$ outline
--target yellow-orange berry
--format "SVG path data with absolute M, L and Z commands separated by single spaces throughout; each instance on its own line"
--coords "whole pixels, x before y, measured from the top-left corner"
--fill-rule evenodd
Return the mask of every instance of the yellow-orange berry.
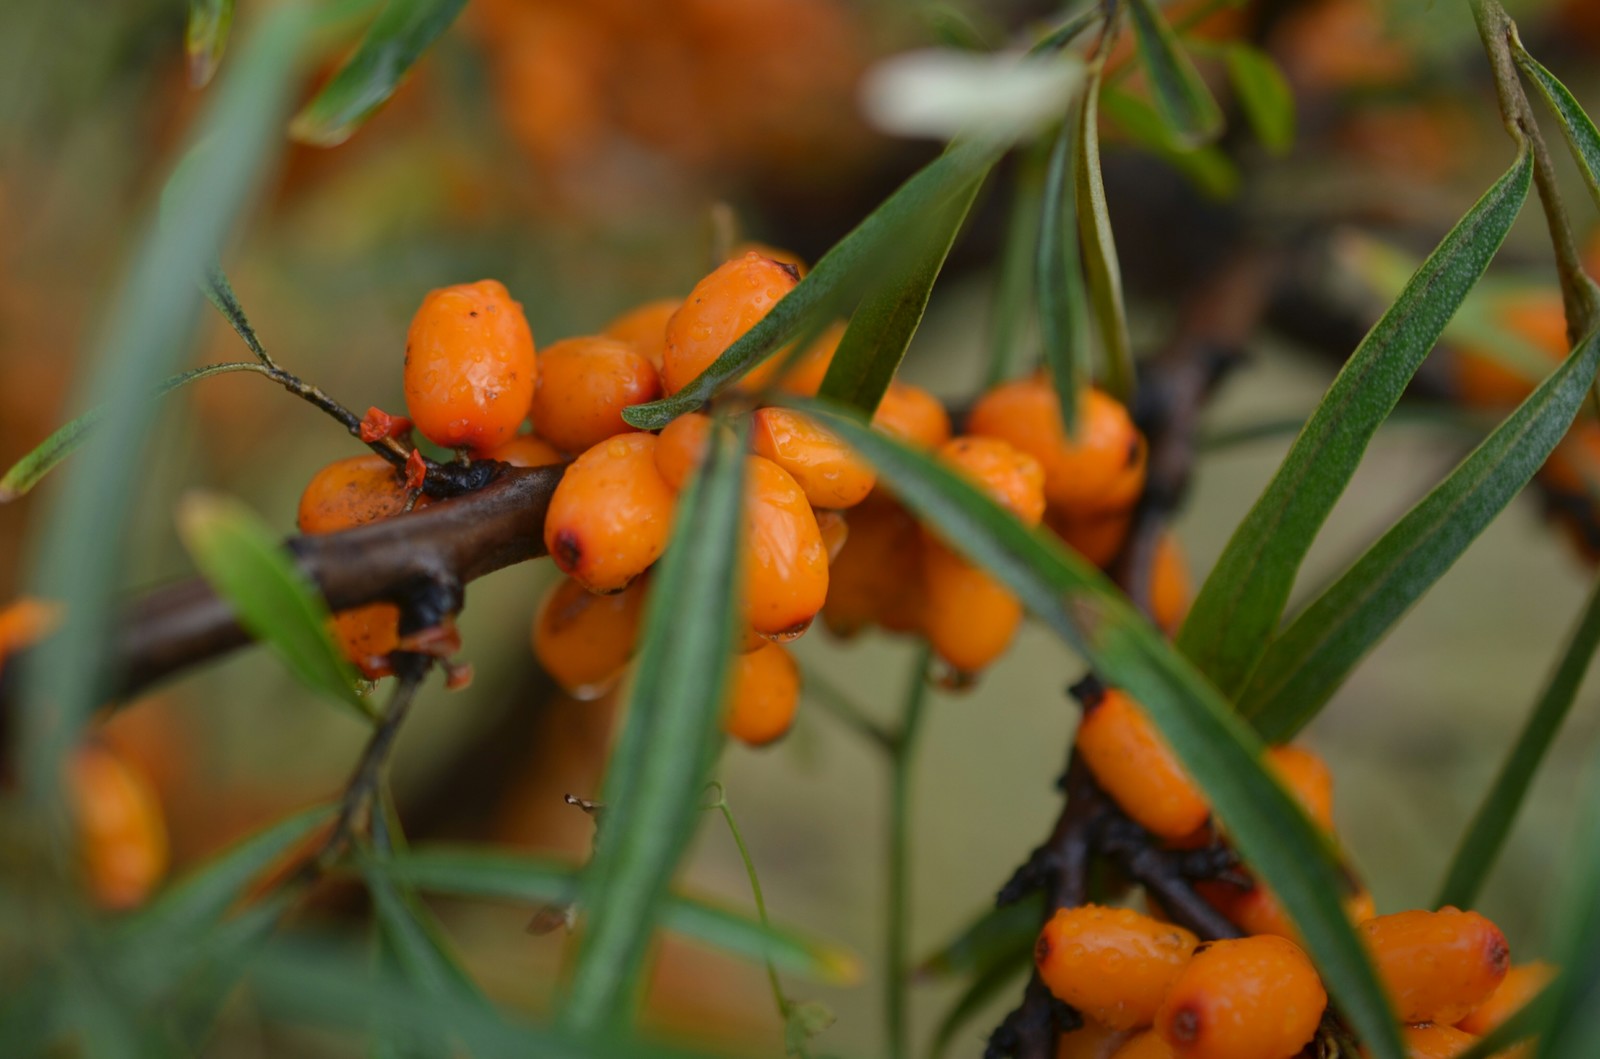
M 784 391 L 803 396 L 815 396 L 819 390 L 833 359 L 845 329 L 845 324 L 836 322 L 823 331 L 786 369 L 778 380 L 779 386 Z
M 1455 1024 L 1459 1029 L 1477 1035 L 1483 1035 L 1498 1027 L 1540 993 L 1555 977 L 1556 969 L 1548 963 L 1536 961 L 1511 967 L 1495 991 L 1479 1007 Z
M 830 568 L 842 550 L 849 537 L 849 528 L 843 512 L 836 510 L 820 510 L 814 512 L 827 556 Z
M 1475 1037 L 1454 1027 L 1429 1024 L 1401 1026 L 1401 1033 L 1406 1052 L 1406 1059 L 1452 1059 L 1468 1050 L 1476 1041 Z M 1504 1059 L 1514 1053 L 1497 1053 L 1497 1059 Z M 1369 1054 L 1363 1049 L 1363 1055 Z
M 1299 933 L 1271 889 L 1257 879 L 1252 887 L 1242 887 L 1229 882 L 1203 881 L 1196 884 L 1197 892 L 1248 935 L 1273 934 L 1300 943 Z M 1342 903 L 1348 920 L 1354 924 L 1370 919 L 1376 912 L 1370 892 L 1362 890 L 1343 898 Z
M 1113 1029 L 1133 1029 L 1151 1024 L 1163 999 L 1191 957 L 1199 941 L 1191 932 L 1124 908 L 1090 905 L 1058 910 L 1042 929 L 1035 946 L 1035 966 L 1051 993 L 1092 1020 Z
M 545 545 L 558 567 L 594 592 L 619 591 L 645 570 L 664 552 L 671 530 L 677 495 L 657 468 L 655 456 L 658 438 L 650 433 L 620 434 L 597 444 L 569 464 L 549 503 L 544 529 Z
M 817 508 L 839 509 L 852 507 L 866 498 L 875 483 L 875 475 L 869 466 L 837 437 L 806 416 L 784 408 L 770 407 L 757 410 L 752 417 L 751 440 L 754 452 L 772 461 L 789 473 L 801 487 L 810 503 Z
M 803 278 L 809 272 L 809 266 L 804 258 L 791 251 L 754 240 L 747 240 L 734 245 L 727 260 L 736 260 L 747 254 L 753 253 L 793 268 L 798 278 Z
M 1152 1029 L 1142 1032 L 1128 1040 L 1119 1048 L 1111 1054 L 1110 1059 L 1175 1059 L 1175 1053 L 1159 1033 Z
M 668 320 L 662 377 L 666 392 L 675 393 L 695 378 L 769 312 L 797 283 L 793 268 L 752 252 L 723 264 L 699 282 L 682 305 Z
M 1327 1003 L 1327 995 L 1314 967 L 1299 946 L 1281 937 L 1266 935 L 1215 942 L 1199 948 L 1178 976 L 1156 1015 L 1156 1028 L 1180 1059 L 1290 1059 L 1313 1037 Z
M 169 841 L 159 801 L 150 780 L 133 762 L 100 745 L 88 744 L 78 750 L 68 763 L 68 787 L 71 806 L 78 831 L 79 848 L 90 891 L 99 905 L 123 910 L 141 903 L 165 874 L 169 863 Z
M 634 430 L 622 417 L 622 411 L 630 405 L 650 402 L 661 396 L 660 378 L 655 367 L 629 343 L 605 337 L 570 338 L 549 345 L 541 352 L 539 376 L 532 404 L 532 416 L 539 435 L 566 452 L 581 452 L 612 436 Z
M 1415 910 L 1377 917 L 1358 926 L 1401 1022 L 1410 1023 L 1433 1022 L 1453 1025 L 1492 996 L 1509 969 L 1509 950 L 1503 934 L 1494 924 L 1478 913 L 1447 907 L 1437 911 Z
M 769 642 L 756 650 L 734 656 L 732 663 L 727 709 L 723 723 L 728 734 L 751 746 L 766 745 L 786 734 L 793 722 L 800 695 L 800 677 L 798 667 L 785 649 L 776 643 Z
M 616 684 L 633 652 L 647 594 L 645 578 L 637 579 L 620 592 L 598 596 L 570 578 L 562 578 L 546 593 L 532 627 L 532 647 L 542 667 L 569 694 L 580 699 L 592 699 L 604 694 Z
M 979 672 L 999 658 L 1010 645 L 1023 618 L 1022 606 L 1015 596 L 988 573 L 976 567 L 937 540 L 926 537 L 921 550 L 921 629 L 937 656 L 959 673 L 967 674 Z
M 682 299 L 668 298 L 647 302 L 617 317 L 607 324 L 603 332 L 608 337 L 631 343 L 659 372 L 664 364 L 667 322 L 682 304 Z
M 534 434 L 524 434 L 516 437 L 502 445 L 485 453 L 485 458 L 495 459 L 515 467 L 528 468 L 558 464 L 564 461 L 562 454 L 547 441 Z
M 902 506 L 879 491 L 848 512 L 849 534 L 830 568 L 830 583 L 823 614 L 829 630 L 840 636 L 849 637 L 876 623 L 904 633 L 917 627 L 921 610 L 921 528 Z
M 1122 405 L 1100 390 L 1086 390 L 1079 404 L 1076 438 L 1069 437 L 1063 428 L 1058 398 L 1050 381 L 1042 376 L 1002 384 L 984 395 L 974 407 L 966 428 L 972 433 L 1002 438 L 1039 460 L 1045 471 L 1045 491 L 1050 503 L 1072 517 L 1126 509 L 1137 499 L 1144 482 L 1146 451 L 1145 440 Z
M 1122 1053 L 1118 1050 L 1133 1042 L 1129 1039 L 1129 1031 L 1116 1030 L 1086 1019 L 1084 1026 L 1061 1036 L 1055 1059 L 1110 1059 Z M 1162 1059 L 1158 1056 L 1144 1056 L 1143 1059 Z M 1130 1054 L 1136 1059 L 1141 1059 L 1136 1051 Z
M 538 375 L 534 341 L 521 307 L 497 280 L 441 288 L 428 293 L 413 319 L 408 334 L 404 373 L 404 389 L 409 414 L 418 429 L 434 443 L 449 448 L 492 449 L 511 439 L 528 413 Z
M 675 491 L 681 491 L 705 457 L 714 423 L 710 417 L 701 413 L 683 413 L 671 421 L 659 434 L 659 443 L 656 449 L 657 470 Z
M 936 448 L 951 438 L 952 430 L 948 413 L 941 402 L 927 391 L 912 385 L 896 381 L 891 383 L 882 398 L 872 420 L 873 427 L 907 444 L 926 449 Z
M 1311 819 L 1325 830 L 1333 830 L 1333 779 L 1331 771 L 1319 756 L 1305 748 L 1291 745 L 1279 745 L 1268 748 L 1265 755 L 1266 764 Z
M 940 458 L 983 490 L 1027 525 L 1037 525 L 1044 514 L 1043 471 L 1036 459 L 1000 439 L 962 435 L 945 443 L 937 449 Z
M 1132 819 L 1158 836 L 1181 840 L 1203 825 L 1211 812 L 1207 801 L 1142 709 L 1127 694 L 1114 689 L 1106 691 L 1098 703 L 1087 708 L 1077 734 L 1076 748 L 1098 783 Z
M 1171 531 L 1162 533 L 1157 543 L 1151 566 L 1149 596 L 1151 616 L 1158 628 L 1172 636 L 1181 625 L 1190 605 L 1191 589 L 1189 571 L 1180 545 Z
M 1108 567 L 1121 551 L 1131 524 L 1132 510 L 1126 510 L 1092 514 L 1081 518 L 1071 517 L 1057 507 L 1046 507 L 1045 523 L 1062 541 L 1091 563 L 1102 568 Z
M 774 462 L 761 456 L 747 456 L 746 463 L 744 607 L 751 627 L 761 634 L 780 639 L 793 638 L 805 630 L 826 601 L 829 578 L 828 554 L 811 507 L 796 480 Z

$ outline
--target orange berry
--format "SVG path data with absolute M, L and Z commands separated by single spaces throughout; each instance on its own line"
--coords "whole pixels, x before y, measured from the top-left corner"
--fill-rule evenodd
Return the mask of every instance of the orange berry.
M 1540 993 L 1555 977 L 1556 969 L 1548 963 L 1536 961 L 1511 967 L 1495 991 L 1480 1006 L 1455 1024 L 1459 1029 L 1477 1035 L 1483 1035 L 1498 1027 Z
M 530 468 L 564 463 L 563 455 L 547 441 L 533 434 L 524 434 L 516 437 L 496 448 L 484 453 L 485 458 L 494 459 L 518 468 Z
M 1173 533 L 1163 532 L 1157 543 L 1151 566 L 1149 596 L 1151 615 L 1158 628 L 1172 636 L 1181 625 L 1190 606 L 1191 592 L 1190 577 L 1181 547 Z
M 989 666 L 1008 649 L 1023 619 L 1022 605 L 1008 589 L 986 572 L 972 564 L 935 539 L 925 538 L 921 549 L 922 630 L 938 657 L 961 674 L 975 673 Z
M 714 423 L 710 417 L 701 413 L 691 412 L 679 415 L 661 430 L 655 458 L 659 472 L 675 491 L 681 491 L 695 470 L 704 461 Z
M 813 507 L 835 509 L 852 507 L 864 500 L 875 484 L 875 476 L 871 468 L 839 439 L 808 417 L 785 408 L 769 407 L 756 410 L 752 419 L 751 439 L 754 452 L 772 461 L 789 473 L 800 486 Z
M 766 315 L 797 283 L 793 268 L 752 252 L 723 264 L 698 283 L 683 304 L 668 320 L 662 377 L 667 393 L 674 393 L 687 385 Z
M 1110 1055 L 1110 1059 L 1175 1059 L 1176 1054 L 1156 1030 L 1147 1030 L 1130 1039 Z
M 821 510 L 814 513 L 829 561 L 830 569 L 848 540 L 849 532 L 848 524 L 843 513 L 837 510 Z
M 1198 882 L 1195 887 L 1205 899 L 1248 935 L 1269 934 L 1279 936 L 1300 943 L 1300 935 L 1273 892 L 1265 883 L 1257 880 L 1253 887 L 1242 887 L 1226 882 Z M 1352 924 L 1363 922 L 1376 914 L 1371 894 L 1363 890 L 1345 897 L 1342 902 L 1347 917 Z
M 834 357 L 846 326 L 843 322 L 835 322 L 826 329 L 789 365 L 778 380 L 779 387 L 786 392 L 803 396 L 815 396 L 819 390 Z
M 918 626 L 922 608 L 920 600 L 922 531 L 913 517 L 898 503 L 877 491 L 847 513 L 849 534 L 830 568 L 830 583 L 823 614 L 830 632 L 847 638 L 876 623 L 898 631 L 911 631 Z
M 747 240 L 739 243 L 733 247 L 727 260 L 732 261 L 752 253 L 792 267 L 799 278 L 803 278 L 809 271 L 809 266 L 803 258 L 793 252 L 757 241 Z
M 800 695 L 800 675 L 797 665 L 785 649 L 776 643 L 767 642 L 760 649 L 734 656 L 726 710 L 723 725 L 728 734 L 751 746 L 764 746 L 782 737 L 792 726 Z
M 648 302 L 620 315 L 607 324 L 603 332 L 605 336 L 631 343 L 659 372 L 663 366 L 666 343 L 666 323 L 683 303 L 682 299 L 668 298 Z
M 1568 352 L 1565 310 L 1559 290 L 1532 290 L 1515 296 L 1503 296 L 1492 315 L 1503 329 L 1524 342 L 1533 356 L 1526 362 L 1506 363 L 1503 353 L 1465 345 L 1458 347 L 1454 361 L 1456 393 L 1460 400 L 1472 407 L 1507 408 L 1514 406 L 1531 394 L 1537 384 Z
M 1120 553 L 1131 525 L 1132 511 L 1128 510 L 1092 514 L 1081 518 L 1071 517 L 1057 507 L 1047 507 L 1044 521 L 1047 526 L 1065 543 L 1092 564 L 1103 568 L 1109 566 Z
M 71 806 L 78 831 L 79 849 L 91 894 L 99 905 L 122 910 L 142 903 L 169 868 L 169 840 L 159 801 L 150 779 L 132 762 L 100 744 L 88 744 L 80 748 L 67 763 L 67 779 Z
M 1082 1027 L 1061 1036 L 1055 1059 L 1113 1059 L 1124 1054 L 1119 1048 L 1125 1049 L 1134 1042 L 1129 1040 L 1128 1031 L 1116 1030 L 1087 1020 Z M 1138 1052 L 1127 1053 L 1134 1059 L 1141 1059 Z M 1158 1056 L 1145 1056 L 1144 1059 L 1165 1059 Z
M 828 556 L 814 513 L 801 487 L 789 473 L 763 456 L 747 456 L 746 465 L 744 602 L 750 626 L 760 633 L 773 638 L 792 638 L 804 631 L 826 600 L 829 579 Z
M 1194 952 L 1199 938 L 1181 927 L 1163 923 L 1129 909 L 1090 905 L 1058 910 L 1044 926 L 1035 945 L 1034 958 L 1039 974 L 1051 993 L 1093 1021 L 1114 1029 L 1125 1030 L 1150 1025 L 1163 999 Z
M 1180 1059 L 1289 1059 L 1314 1037 L 1328 997 L 1313 965 L 1297 945 L 1279 936 L 1266 935 L 1215 942 L 1199 948 L 1178 976 L 1156 1015 L 1156 1028 Z
M 615 436 L 595 445 L 569 464 L 551 499 L 544 526 L 545 545 L 558 566 L 593 592 L 619 591 L 651 565 L 663 553 L 671 532 L 676 494 L 656 466 L 657 436 L 645 433 L 630 433 Z
M 1401 1026 L 1401 1032 L 1407 1059 L 1453 1059 L 1474 1045 L 1477 1040 L 1474 1036 L 1453 1027 L 1430 1024 Z M 1498 1059 L 1506 1059 L 1515 1052 L 1497 1053 Z M 1369 1054 L 1363 1048 L 1363 1055 Z
M 909 445 L 926 449 L 936 448 L 951 438 L 952 430 L 949 415 L 940 401 L 927 391 L 915 386 L 896 381 L 891 383 L 882 398 L 872 420 L 873 427 Z
M 1098 783 L 1134 821 L 1160 837 L 1180 840 L 1203 825 L 1211 813 L 1207 801 L 1144 712 L 1125 692 L 1107 689 L 1099 703 L 1087 708 L 1077 734 L 1077 749 Z
M 658 371 L 631 344 L 605 337 L 582 337 L 563 340 L 546 347 L 540 355 L 539 377 L 532 403 L 532 415 L 538 434 L 565 451 L 580 452 L 612 436 L 634 430 L 622 417 L 622 411 L 630 405 L 651 402 L 662 395 Z
M 1268 747 L 1265 756 L 1265 763 L 1310 818 L 1325 830 L 1333 830 L 1333 780 L 1331 772 L 1319 756 L 1304 748 L 1290 745 Z
M 647 596 L 645 579 L 635 580 L 622 591 L 603 596 L 591 593 L 575 580 L 564 577 L 550 588 L 542 601 L 532 629 L 532 648 L 542 667 L 569 694 L 580 699 L 595 699 L 615 686 L 633 652 Z
M 1036 376 L 1000 385 L 983 396 L 974 407 L 966 428 L 972 433 L 1001 438 L 1038 459 L 1045 472 L 1045 492 L 1051 504 L 1075 519 L 1091 513 L 1123 510 L 1135 503 L 1144 484 L 1146 442 L 1121 404 L 1096 388 L 1083 393 L 1079 406 L 1076 438 L 1068 438 L 1062 423 L 1057 395 L 1047 377 Z
M 1043 471 L 1037 460 L 1003 441 L 993 438 L 961 436 L 944 443 L 937 451 L 941 459 L 985 491 L 1027 525 L 1037 525 L 1044 514 Z
M 522 309 L 497 280 L 488 280 L 431 290 L 413 318 L 408 335 L 404 371 L 404 390 L 410 418 L 428 439 L 446 448 L 492 449 L 513 438 L 528 412 L 537 379 L 537 363 L 533 339 Z
M 1372 956 L 1379 975 L 1391 997 L 1399 1020 L 1406 1023 L 1434 1022 L 1452 1025 L 1465 1017 L 1492 995 L 1509 969 L 1509 950 L 1503 934 L 1493 923 L 1479 914 L 1447 907 L 1437 911 L 1415 910 L 1377 917 L 1362 923 L 1358 928 Z

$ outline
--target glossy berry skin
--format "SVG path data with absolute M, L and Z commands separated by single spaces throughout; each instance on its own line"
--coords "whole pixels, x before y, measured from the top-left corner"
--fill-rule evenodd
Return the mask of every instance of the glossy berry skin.
M 1039 524 L 1044 512 L 1043 471 L 1037 460 L 1007 443 L 993 438 L 961 436 L 940 445 L 936 453 L 945 463 L 986 492 L 997 502 L 1012 512 L 1026 525 L 1033 526 Z
M 743 545 L 745 552 L 744 600 L 748 624 L 760 634 L 777 639 L 791 639 L 804 631 L 826 601 L 829 579 L 828 553 L 812 509 L 797 481 L 774 462 L 759 456 L 747 456 L 746 461 L 745 527 Z
M 1045 521 L 1048 528 L 1069 547 L 1078 552 L 1085 560 L 1098 567 L 1108 568 L 1120 553 L 1127 537 L 1132 518 L 1132 509 L 1092 514 L 1079 518 L 1070 517 L 1059 508 L 1047 507 Z
M 1333 831 L 1333 779 L 1331 771 L 1320 757 L 1305 748 L 1291 745 L 1279 745 L 1267 748 L 1265 759 L 1267 766 L 1313 821 L 1326 831 Z
M 542 601 L 532 629 L 532 648 L 542 667 L 570 695 L 579 699 L 596 699 L 616 685 L 634 651 L 646 599 L 646 579 L 638 579 L 620 592 L 596 596 L 571 578 L 563 578 L 551 587 Z
M 1008 649 L 1023 619 L 1023 607 L 1013 594 L 986 572 L 965 560 L 939 541 L 926 535 L 921 548 L 921 630 L 937 656 L 959 674 L 974 674 L 990 666 Z
M 1456 1023 L 1457 1028 L 1476 1035 L 1483 1035 L 1498 1027 L 1536 996 L 1555 978 L 1555 967 L 1540 960 L 1511 967 L 1502 981 L 1490 997 L 1468 1015 Z
M 96 902 L 106 908 L 125 909 L 141 904 L 167 871 L 170 858 L 168 836 L 158 797 L 150 781 L 141 769 L 104 746 L 89 743 L 78 750 L 67 764 L 67 780 L 70 805 L 78 831 L 78 845 L 89 889 Z
M 1126 1041 L 1123 1045 L 1111 1054 L 1110 1059 L 1175 1059 L 1176 1054 L 1156 1030 L 1147 1030 Z
M 537 379 L 537 363 L 533 338 L 521 307 L 498 281 L 486 280 L 438 289 L 428 293 L 413 319 L 408 334 L 404 373 L 404 389 L 409 416 L 423 435 L 439 446 L 484 452 L 514 438 L 529 409 Z
M 1491 997 L 1509 970 L 1509 948 L 1503 934 L 1491 921 L 1474 912 L 1465 912 L 1448 906 L 1438 911 L 1415 910 L 1377 917 L 1360 924 L 1358 931 L 1371 955 L 1400 1021 L 1407 1023 L 1435 1022 L 1448 1025 L 1458 1022 Z
M 603 332 L 605 336 L 629 343 L 660 372 L 664 362 L 667 322 L 683 303 L 682 299 L 668 298 L 647 302 L 617 317 L 607 324 Z
M 1125 510 L 1137 500 L 1145 478 L 1146 443 L 1122 405 L 1100 390 L 1086 390 L 1079 406 L 1076 438 L 1070 438 L 1064 430 L 1057 395 L 1049 380 L 1042 376 L 1002 384 L 985 394 L 974 407 L 966 428 L 972 433 L 1002 438 L 1039 460 L 1044 469 L 1048 502 L 1073 518 L 1092 513 Z
M 792 268 L 752 252 L 724 263 L 697 284 L 683 304 L 668 320 L 662 374 L 665 391 L 673 394 L 687 385 L 766 315 L 797 283 Z
M 1190 575 L 1181 547 L 1173 534 L 1169 531 L 1163 533 L 1157 542 L 1150 572 L 1149 600 L 1151 617 L 1157 627 L 1170 636 L 1176 633 L 1187 614 L 1192 595 Z
M 934 449 L 948 441 L 953 434 L 949 415 L 941 402 L 927 391 L 913 385 L 893 381 L 884 394 L 872 420 L 873 427 L 909 445 L 924 449 Z
M 1058 910 L 1044 926 L 1035 945 L 1034 959 L 1041 978 L 1052 994 L 1093 1021 L 1111 1029 L 1125 1030 L 1148 1026 L 1155 1017 L 1162 1000 L 1192 956 L 1199 939 L 1191 932 L 1124 908 L 1090 905 Z
M 658 470 L 674 490 L 681 491 L 705 457 L 714 423 L 710 417 L 701 413 L 683 413 L 673 420 L 660 432 L 656 455 Z
M 722 725 L 728 734 L 750 746 L 762 746 L 772 743 L 787 733 L 792 725 L 800 695 L 800 677 L 798 668 L 789 653 L 778 644 L 769 642 L 756 650 L 733 657 L 727 708 Z
M 1289 1059 L 1313 1038 L 1327 1003 L 1327 995 L 1314 966 L 1298 946 L 1282 937 L 1266 935 L 1215 942 L 1200 948 L 1178 976 L 1156 1015 L 1156 1029 L 1180 1059 Z
M 1476 1043 L 1476 1037 L 1453 1027 L 1431 1024 L 1401 1026 L 1402 1040 L 1406 1050 L 1406 1059 L 1451 1059 L 1462 1054 Z M 1496 1059 L 1511 1059 L 1517 1052 L 1513 1051 L 1497 1053 Z
M 1123 692 L 1113 689 L 1106 691 L 1099 703 L 1087 709 L 1078 731 L 1076 747 L 1097 782 L 1132 819 L 1156 835 L 1173 840 L 1182 839 L 1199 829 L 1208 819 L 1211 807 L 1141 708 Z
M 784 408 L 769 407 L 757 410 L 751 419 L 751 442 L 753 451 L 777 464 L 795 479 L 814 508 L 843 509 L 859 504 L 872 491 L 876 477 L 868 465 L 837 437 L 806 416 Z
M 533 434 L 523 434 L 498 447 L 483 454 L 485 458 L 498 460 L 515 467 L 526 468 L 554 465 L 564 462 L 564 455 L 547 441 Z
M 540 355 L 540 371 L 532 405 L 532 417 L 539 435 L 566 452 L 581 452 L 609 437 L 634 430 L 622 417 L 622 411 L 630 405 L 650 402 L 662 396 L 658 370 L 631 344 L 605 337 L 581 337 L 562 340 L 546 347 Z
M 833 359 L 845 329 L 844 323 L 836 322 L 823 331 L 783 372 L 777 380 L 780 390 L 802 396 L 815 396 L 819 390 Z
M 853 636 L 873 625 L 881 625 L 894 631 L 909 632 L 919 627 L 923 611 L 921 562 L 922 530 L 914 518 L 899 504 L 879 490 L 847 513 L 848 536 L 830 568 L 830 581 L 823 616 L 829 630 L 842 638 Z
M 544 526 L 545 546 L 558 567 L 595 593 L 618 592 L 641 574 L 664 552 L 671 531 L 677 495 L 656 467 L 657 436 L 645 433 L 631 433 L 614 436 L 592 447 L 569 464 L 549 503 Z
M 1300 935 L 1273 892 L 1266 884 L 1257 880 L 1254 886 L 1248 888 L 1221 881 L 1204 881 L 1196 883 L 1196 889 L 1211 904 L 1248 935 L 1269 934 L 1283 937 L 1300 944 Z M 1377 911 L 1370 893 L 1363 890 L 1347 896 L 1341 901 L 1350 923 L 1357 924 L 1373 917 Z
M 814 511 L 830 567 L 830 588 L 831 586 L 831 567 L 847 542 L 849 534 L 849 526 L 842 511 L 825 509 Z

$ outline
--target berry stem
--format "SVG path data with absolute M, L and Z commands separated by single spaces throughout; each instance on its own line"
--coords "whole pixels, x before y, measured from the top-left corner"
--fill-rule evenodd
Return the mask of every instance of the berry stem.
M 931 650 L 924 644 L 917 649 L 908 681 L 900 725 L 891 740 L 890 804 L 885 951 L 885 1014 L 889 1059 L 905 1059 L 909 1054 L 908 984 L 911 961 L 910 946 L 911 848 L 910 779 L 921 731 L 927 695 Z

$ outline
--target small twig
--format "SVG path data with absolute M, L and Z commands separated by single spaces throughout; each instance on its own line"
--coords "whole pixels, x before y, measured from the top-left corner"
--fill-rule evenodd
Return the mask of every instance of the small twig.
M 885 753 L 894 754 L 897 736 L 871 717 L 851 696 L 818 672 L 815 667 L 807 666 L 803 669 L 803 686 L 805 693 L 823 709 L 867 739 Z

